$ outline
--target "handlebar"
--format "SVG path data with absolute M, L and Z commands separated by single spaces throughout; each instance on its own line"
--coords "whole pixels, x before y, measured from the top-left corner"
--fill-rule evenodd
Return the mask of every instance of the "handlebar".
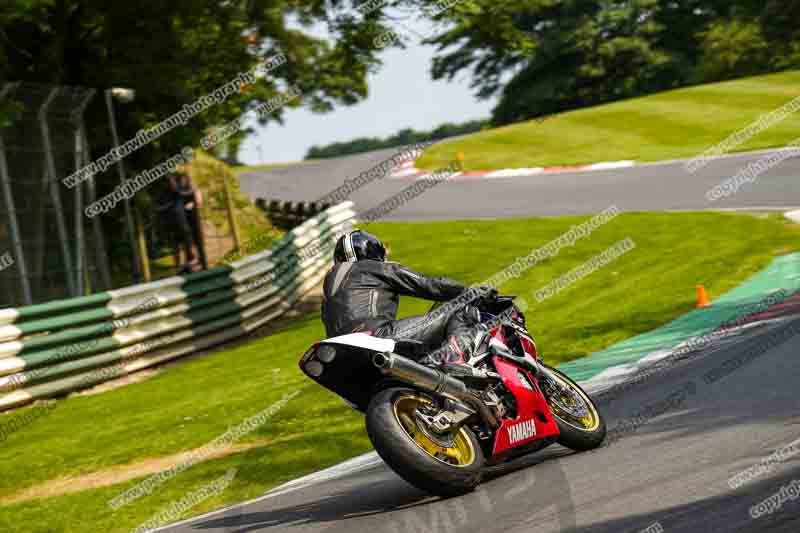
M 517 297 L 516 295 L 498 295 L 491 298 L 491 299 L 487 296 L 483 296 L 469 303 L 471 303 L 480 306 L 487 303 L 506 304 L 512 304 Z M 434 302 L 430 308 L 429 307 L 428 313 L 432 312 L 446 302 Z

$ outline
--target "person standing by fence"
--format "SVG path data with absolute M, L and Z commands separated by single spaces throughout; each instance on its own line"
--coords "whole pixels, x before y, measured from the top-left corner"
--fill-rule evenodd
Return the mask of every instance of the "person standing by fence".
M 208 268 L 203 247 L 204 246 L 200 212 L 203 204 L 203 198 L 202 193 L 192 182 L 190 176 L 181 173 L 178 177 L 178 191 L 183 199 L 183 206 L 184 212 L 200 264 L 195 260 L 191 271 L 195 271 L 202 264 L 203 270 Z
M 165 225 L 171 234 L 176 265 L 181 265 L 179 273 L 184 274 L 198 271 L 201 265 L 197 258 L 196 250 L 201 252 L 202 240 L 199 211 L 202 206 L 202 194 L 192 183 L 188 175 L 178 174 L 169 177 L 168 189 L 160 202 L 159 209 L 163 217 Z M 184 252 L 185 261 L 181 264 L 181 248 Z M 205 254 L 200 253 L 201 257 Z

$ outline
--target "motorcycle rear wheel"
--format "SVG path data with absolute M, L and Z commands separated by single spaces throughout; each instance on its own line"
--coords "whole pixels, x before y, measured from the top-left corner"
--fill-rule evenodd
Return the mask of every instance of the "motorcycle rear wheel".
M 380 392 L 371 401 L 366 414 L 366 428 L 370 439 L 378 454 L 395 472 L 412 485 L 430 494 L 446 497 L 464 494 L 472 491 L 480 482 L 484 458 L 478 439 L 470 429 L 462 426 L 457 432 L 449 436 L 452 446 L 446 447 L 430 438 L 430 434 L 421 428 L 414 414 L 415 410 L 430 404 L 430 400 L 413 389 L 391 388 Z

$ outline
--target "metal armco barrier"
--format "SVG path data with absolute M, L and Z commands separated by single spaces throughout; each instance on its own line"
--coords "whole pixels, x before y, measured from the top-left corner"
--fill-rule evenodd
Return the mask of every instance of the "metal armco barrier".
M 329 266 L 336 235 L 352 226 L 355 215 L 350 201 L 325 210 L 291 231 L 271 249 L 215 269 L 93 295 L 14 309 L 0 310 L 0 411 L 20 406 L 38 399 L 61 395 L 193 353 L 247 334 L 283 314 L 320 281 Z

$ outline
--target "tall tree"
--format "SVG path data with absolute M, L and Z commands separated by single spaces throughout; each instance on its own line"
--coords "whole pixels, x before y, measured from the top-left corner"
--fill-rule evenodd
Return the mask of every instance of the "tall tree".
M 363 21 L 352 14 L 358 0 L 134 0 L 112 1 L 82 0 L 5 0 L 0 3 L 0 81 L 20 81 L 95 88 L 126 87 L 136 90 L 136 101 L 118 108 L 118 122 L 122 143 L 134 137 L 138 131 L 152 127 L 264 61 L 282 55 L 287 61 L 250 86 L 192 118 L 186 127 L 176 128 L 124 159 L 131 175 L 146 170 L 179 152 L 183 146 L 197 147 L 206 130 L 226 123 L 264 105 L 270 112 L 260 113 L 260 122 L 281 121 L 288 108 L 303 106 L 321 112 L 360 101 L 367 95 L 367 74 L 379 66 L 375 37 L 388 28 L 375 16 Z M 101 97 L 86 112 L 93 159 L 104 155 L 110 147 L 106 114 Z M 103 217 L 107 235 L 124 235 L 121 210 L 114 210 Z M 98 195 L 108 194 L 120 181 L 111 169 L 98 177 Z M 8 125 L 17 107 L 11 102 L 0 102 L 0 126 Z M 134 198 L 137 207 L 149 214 L 150 195 L 137 193 Z M 234 148 L 246 132 L 240 131 L 229 140 Z M 299 98 L 284 98 L 297 90 Z M 271 105 L 278 100 L 286 105 Z M 158 184 L 148 190 L 157 192 Z
M 760 20 L 764 37 L 769 42 L 774 66 L 779 69 L 800 68 L 800 0 L 767 0 L 763 8 Z
M 573 108 L 586 106 L 704 81 L 710 76 L 698 65 L 704 57 L 711 57 L 727 44 L 749 44 L 761 31 L 758 16 L 784 38 L 797 29 L 796 0 L 785 7 L 782 0 L 768 0 L 765 11 L 763 0 L 536 0 L 463 0 L 438 16 L 450 25 L 428 42 L 439 49 L 431 70 L 435 78 L 451 79 L 465 71 L 471 73 L 473 86 L 479 97 L 501 96 L 492 118 L 496 124 L 504 124 Z M 761 45 L 756 41 L 743 56 L 726 60 L 733 65 L 724 76 L 751 74 L 781 67 L 777 63 L 763 58 Z M 783 58 L 800 49 L 795 36 L 785 46 Z M 783 10 L 788 14 L 774 20 L 772 13 Z
M 386 29 L 377 18 L 361 22 L 351 15 L 331 16 L 331 0 L 169 0 L 129 0 L 122 2 L 98 2 L 91 0 L 13 0 L 0 8 L 0 80 L 16 80 L 102 88 L 121 86 L 136 89 L 137 100 L 128 108 L 122 130 L 128 136 L 167 117 L 262 61 L 283 53 L 289 62 L 272 72 L 247 91 L 233 97 L 196 118 L 192 128 L 185 128 L 158 143 L 144 157 L 143 166 L 164 155 L 162 148 L 169 150 L 198 141 L 206 127 L 220 124 L 287 92 L 289 86 L 298 89 L 303 96 L 261 117 L 263 122 L 282 119 L 285 108 L 306 105 L 316 111 L 328 111 L 336 105 L 352 105 L 367 96 L 367 74 L 379 65 L 374 37 Z M 348 7 L 358 3 L 347 0 Z

